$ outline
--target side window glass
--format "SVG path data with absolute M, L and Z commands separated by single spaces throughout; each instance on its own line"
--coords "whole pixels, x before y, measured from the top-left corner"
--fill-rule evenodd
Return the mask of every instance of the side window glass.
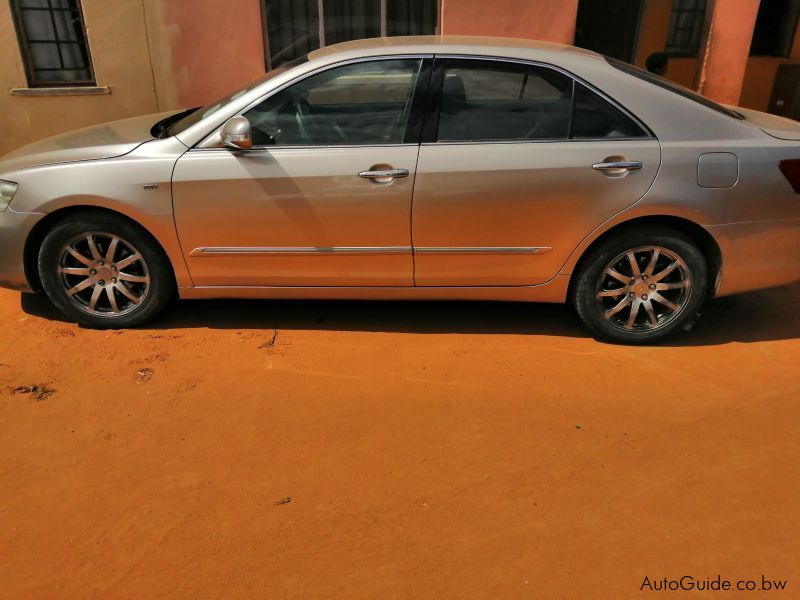
M 353 145 L 393 144 L 402 143 L 410 113 L 414 92 L 422 59 L 392 59 L 357 63 L 333 68 L 305 79 L 277 93 L 244 114 L 250 121 L 254 145 L 299 146 Z
M 445 65 L 438 133 L 438 141 L 481 141 L 567 139 L 571 107 L 572 79 L 551 69 L 506 63 L 495 63 L 488 61 L 459 61 Z
M 617 138 L 625 138 L 646 137 L 647 133 L 626 115 L 607 101 L 580 83 L 576 82 L 575 87 L 573 123 L 572 128 L 572 137 L 578 139 Z

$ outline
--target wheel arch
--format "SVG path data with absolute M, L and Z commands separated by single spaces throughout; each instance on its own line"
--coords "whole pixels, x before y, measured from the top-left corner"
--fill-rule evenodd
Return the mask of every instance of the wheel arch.
M 655 225 L 672 229 L 684 234 L 696 245 L 705 258 L 708 269 L 708 296 L 712 298 L 718 288 L 722 269 L 722 253 L 719 245 L 712 235 L 704 228 L 696 222 L 686 218 L 672 215 L 646 215 L 632 218 L 614 225 L 598 235 L 583 249 L 569 274 L 568 299 L 572 298 L 577 275 L 593 249 L 608 238 L 645 225 Z
M 154 244 L 160 249 L 170 266 L 170 274 L 177 290 L 177 275 L 175 267 L 169 253 L 158 239 L 150 233 L 146 227 L 130 216 L 109 208 L 93 205 L 73 205 L 54 210 L 37 222 L 30 232 L 25 242 L 23 253 L 23 262 L 25 275 L 32 289 L 37 292 L 42 290 L 38 269 L 38 256 L 43 240 L 51 229 L 68 217 L 82 213 L 106 214 L 126 221 L 138 228 L 151 239 Z

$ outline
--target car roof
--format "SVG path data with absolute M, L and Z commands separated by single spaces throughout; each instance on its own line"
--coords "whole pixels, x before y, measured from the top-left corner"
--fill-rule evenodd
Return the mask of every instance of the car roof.
M 322 59 L 342 54 L 367 56 L 402 52 L 412 54 L 457 53 L 485 55 L 514 55 L 527 54 L 531 56 L 564 52 L 602 60 L 602 55 L 588 50 L 554 42 L 517 38 L 482 36 L 442 35 L 444 36 L 399 36 L 361 39 L 334 44 L 309 53 L 309 60 Z
M 178 136 L 181 142 L 191 148 L 208 136 L 212 129 L 260 99 L 298 78 L 335 64 L 375 57 L 440 55 L 464 57 L 481 57 L 527 61 L 555 67 L 602 93 L 646 125 L 658 139 L 668 142 L 702 139 L 738 139 L 747 134 L 739 121 L 632 75 L 611 65 L 601 54 L 564 44 L 526 39 L 473 36 L 400 36 L 396 37 L 362 39 L 332 45 L 310 52 L 306 60 L 302 60 L 285 70 L 276 69 L 274 75 L 227 104 L 225 108 L 202 120 Z

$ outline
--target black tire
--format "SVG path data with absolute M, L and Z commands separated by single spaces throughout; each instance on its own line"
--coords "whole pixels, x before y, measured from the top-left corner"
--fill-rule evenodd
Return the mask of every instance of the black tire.
M 680 231 L 658 226 L 642 226 L 627 230 L 602 241 L 581 260 L 572 288 L 572 301 L 581 319 L 598 339 L 623 344 L 648 344 L 666 339 L 694 321 L 707 297 L 708 274 L 706 261 L 697 246 Z M 674 260 L 677 264 L 670 273 L 656 283 L 655 277 L 667 268 L 655 267 L 648 280 L 646 267 L 654 254 L 662 266 Z M 633 275 L 634 267 L 627 255 L 631 251 L 640 270 L 639 276 Z M 634 310 L 634 302 L 637 306 L 633 324 L 619 322 L 629 319 Z M 616 283 L 618 274 L 633 278 L 629 281 Z M 664 299 L 679 309 L 673 310 L 659 302 Z M 598 298 L 599 293 L 613 294 L 613 297 Z M 606 316 L 618 307 L 620 312 Z M 661 287 L 679 288 L 661 291 Z M 649 291 L 657 286 L 659 291 Z M 673 278 L 677 281 L 668 283 Z
M 87 327 L 102 329 L 128 328 L 140 325 L 151 319 L 162 310 L 175 294 L 174 276 L 167 256 L 152 236 L 139 226 L 123 218 L 110 214 L 94 211 L 87 211 L 73 214 L 56 224 L 46 235 L 40 249 L 38 259 L 38 270 L 43 289 L 52 303 L 70 319 Z M 126 268 L 139 269 L 133 276 L 146 275 L 147 283 L 123 284 L 124 268 L 119 268 L 120 280 L 113 279 L 114 287 L 111 291 L 103 289 L 98 292 L 95 308 L 90 309 L 90 299 L 85 307 L 77 299 L 85 297 L 84 292 L 73 296 L 68 293 L 69 286 L 76 282 L 86 281 L 90 275 L 62 275 L 67 245 L 74 249 L 89 233 L 97 233 L 98 241 L 96 246 L 102 254 L 108 250 L 101 245 L 104 234 L 120 238 L 115 256 L 119 256 L 128 249 L 127 257 L 138 253 L 141 257 L 133 266 Z M 126 291 L 141 292 L 138 303 L 133 302 L 119 292 L 118 285 L 126 285 Z M 75 261 L 73 270 L 79 269 L 88 270 L 89 266 Z M 107 313 L 100 313 L 102 301 L 108 304 Z M 90 295 L 97 285 L 89 285 L 85 293 Z M 116 315 L 111 308 L 111 299 L 120 312 Z M 96 265 L 92 277 L 98 277 Z M 122 303 L 127 303 L 127 309 L 121 309 Z M 107 266 L 106 273 L 113 267 Z M 114 274 L 118 268 L 113 265 Z

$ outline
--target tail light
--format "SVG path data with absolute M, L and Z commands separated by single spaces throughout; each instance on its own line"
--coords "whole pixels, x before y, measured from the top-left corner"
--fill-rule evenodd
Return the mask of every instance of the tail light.
M 796 193 L 800 194 L 800 159 L 792 159 L 788 160 L 783 160 L 779 162 L 779 169 L 793 188 Z

